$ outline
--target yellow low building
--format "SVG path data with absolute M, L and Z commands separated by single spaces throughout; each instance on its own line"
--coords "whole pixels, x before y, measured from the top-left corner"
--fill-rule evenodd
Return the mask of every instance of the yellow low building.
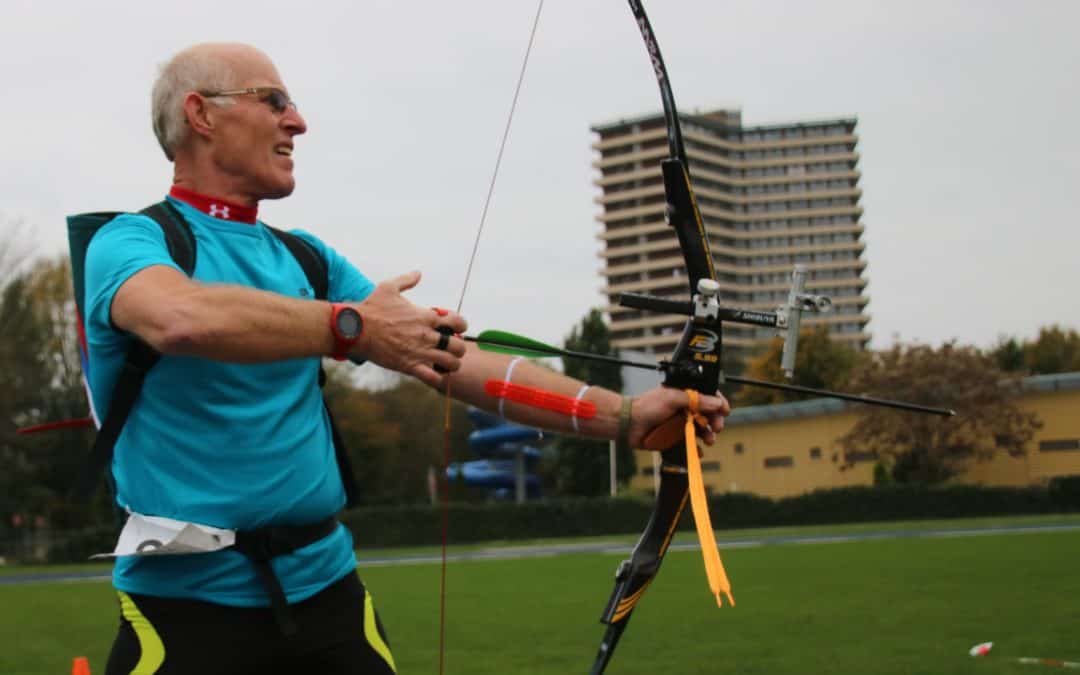
M 711 447 L 701 444 L 703 474 L 706 487 L 711 493 L 746 492 L 771 497 L 793 496 L 814 490 L 873 483 L 874 456 L 846 456 L 837 440 L 853 428 L 861 406 L 834 399 L 814 399 L 805 401 L 744 408 L 733 411 L 716 443 Z M 966 470 L 953 482 L 1000 486 L 1044 484 L 1055 476 L 1080 475 L 1080 372 L 1029 377 L 1024 380 L 1024 390 L 1018 402 L 1021 409 L 1035 413 L 1043 424 L 1020 458 L 1001 451 L 987 461 L 971 460 Z M 638 471 L 630 487 L 636 491 L 652 490 L 655 478 L 655 452 L 637 452 Z

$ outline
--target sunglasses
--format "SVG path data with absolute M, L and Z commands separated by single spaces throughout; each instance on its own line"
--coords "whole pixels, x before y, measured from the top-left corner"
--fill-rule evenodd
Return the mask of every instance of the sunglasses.
M 260 102 L 266 103 L 275 114 L 282 114 L 289 108 L 297 110 L 295 102 L 280 88 L 266 86 L 268 87 L 257 87 L 219 91 L 200 91 L 199 95 L 209 98 L 243 95 L 258 95 Z

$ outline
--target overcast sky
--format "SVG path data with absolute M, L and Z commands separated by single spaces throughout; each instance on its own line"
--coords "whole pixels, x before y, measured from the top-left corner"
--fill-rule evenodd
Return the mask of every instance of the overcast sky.
M 48 2 L 5 0 L 0 21 L 0 98 L 4 103 L 0 164 L 0 227 L 24 220 L 39 254 L 66 249 L 63 215 L 80 211 L 138 209 L 165 194 L 172 174 L 149 129 L 149 91 L 158 65 L 182 47 L 201 41 L 244 41 L 263 48 L 274 59 L 310 128 L 295 146 L 297 189 L 289 199 L 262 204 L 260 215 L 273 225 L 311 229 L 377 281 L 417 268 L 425 275 L 412 297 L 423 305 L 456 305 L 535 8 L 534 0 L 329 2 Z M 654 0 L 648 6 L 681 110 L 738 107 L 746 124 L 857 116 L 873 346 L 954 339 L 987 347 L 1003 334 L 1029 338 L 1051 322 L 1080 328 L 1078 192 L 1080 188 L 1080 46 L 1080 2 L 935 2 Z M 547 0 L 464 310 L 474 330 L 497 327 L 557 342 L 601 298 L 591 124 L 660 110 L 657 86 L 630 11 L 621 0 Z

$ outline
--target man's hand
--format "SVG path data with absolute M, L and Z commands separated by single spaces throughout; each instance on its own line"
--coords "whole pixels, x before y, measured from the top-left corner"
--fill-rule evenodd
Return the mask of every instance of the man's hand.
M 657 387 L 633 399 L 630 435 L 631 447 L 653 450 L 666 450 L 682 440 L 689 398 L 685 391 L 666 387 Z M 699 394 L 698 412 L 707 422 L 706 426 L 698 425 L 698 436 L 708 445 L 712 445 L 718 432 L 723 429 L 724 419 L 731 411 L 729 402 L 719 393 L 714 396 Z
M 465 343 L 461 338 L 444 335 L 439 329 L 449 329 L 454 334 L 464 333 L 468 323 L 457 313 L 416 306 L 403 296 L 403 292 L 412 289 L 420 282 L 420 272 L 414 271 L 381 283 L 365 301 L 355 306 L 362 316 L 364 324 L 360 339 L 350 355 L 371 361 L 385 368 L 413 376 L 431 386 L 437 387 L 441 384 L 443 376 L 434 370 L 436 365 L 447 372 L 457 371 L 466 350 Z

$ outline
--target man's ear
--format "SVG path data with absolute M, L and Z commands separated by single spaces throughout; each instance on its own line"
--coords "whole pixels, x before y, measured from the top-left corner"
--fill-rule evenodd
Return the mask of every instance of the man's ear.
M 214 130 L 217 106 L 212 105 L 202 96 L 194 92 L 189 92 L 183 102 L 183 108 L 186 120 L 193 133 L 208 138 Z

